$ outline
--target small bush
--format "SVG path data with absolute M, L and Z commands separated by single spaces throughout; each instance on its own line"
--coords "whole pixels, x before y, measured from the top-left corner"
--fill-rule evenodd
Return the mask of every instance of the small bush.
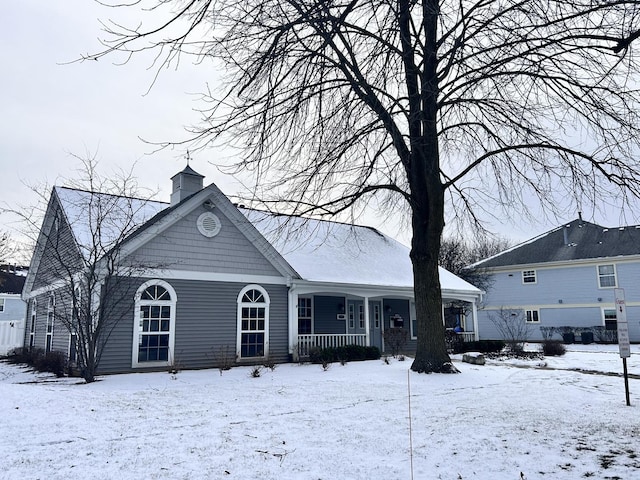
M 262 367 L 260 366 L 254 366 L 250 372 L 250 376 L 253 378 L 257 378 L 261 376 L 262 371 Z
M 41 372 L 49 372 L 54 374 L 58 377 L 64 377 L 67 363 L 66 355 L 64 353 L 57 351 L 51 351 L 37 358 L 34 365 L 35 369 Z
M 479 340 L 481 341 L 465 342 L 462 345 L 463 351 L 462 353 L 468 352 L 493 353 L 497 353 L 503 350 L 505 346 L 505 342 L 501 340 Z
M 542 343 L 542 351 L 545 356 L 561 356 L 566 353 L 566 349 L 562 342 L 558 340 L 544 340 Z
M 309 350 L 309 362 L 317 364 L 339 362 L 341 363 L 353 361 L 372 360 L 378 360 L 381 356 L 380 350 L 374 346 L 367 347 L 356 345 L 347 345 L 345 346 L 332 348 L 332 347 L 322 349 L 318 347 L 314 347 Z
M 263 365 L 264 367 L 270 369 L 268 370 L 274 371 L 276 368 L 277 364 L 271 359 L 267 357 L 264 362 Z
M 408 330 L 401 328 L 391 328 L 383 331 L 383 336 L 386 347 L 390 350 L 392 356 L 395 357 L 400 353 L 406 344 L 408 340 Z

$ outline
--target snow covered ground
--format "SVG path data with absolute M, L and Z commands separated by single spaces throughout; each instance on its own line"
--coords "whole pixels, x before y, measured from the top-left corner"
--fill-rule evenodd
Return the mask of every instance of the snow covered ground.
M 461 375 L 421 375 L 408 372 L 410 361 L 374 361 L 333 365 L 326 372 L 318 365 L 280 365 L 273 371 L 264 368 L 259 379 L 250 377 L 250 367 L 239 367 L 223 373 L 212 370 L 106 376 L 91 385 L 77 384 L 77 379 L 57 379 L 0 362 L 0 477 L 4 479 L 272 479 L 335 480 L 358 479 L 411 479 L 424 479 L 640 479 L 640 379 L 630 378 L 632 407 L 626 407 L 622 377 L 578 372 L 574 368 L 604 372 L 622 372 L 622 363 L 615 346 L 593 346 L 575 346 L 562 358 L 546 358 L 547 368 L 538 362 L 490 362 L 482 367 L 456 362 Z M 633 345 L 628 371 L 640 378 L 640 346 Z

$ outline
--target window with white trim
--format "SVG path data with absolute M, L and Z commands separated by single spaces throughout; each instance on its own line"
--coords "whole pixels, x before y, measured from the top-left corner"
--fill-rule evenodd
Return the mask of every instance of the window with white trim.
M 525 270 L 523 271 L 522 272 L 522 283 L 525 284 L 532 284 L 537 283 L 536 270 Z
M 602 288 L 612 288 L 617 286 L 615 266 L 612 263 L 607 265 L 601 265 L 597 266 L 599 287 Z
M 51 294 L 48 299 L 47 314 L 46 326 L 45 349 L 45 353 L 49 353 L 52 349 L 53 335 L 54 331 L 55 309 L 55 298 L 53 294 Z
M 525 322 L 528 323 L 539 323 L 540 319 L 539 310 L 535 309 L 527 309 L 529 310 L 525 310 Z
M 348 316 L 349 322 L 349 329 L 353 330 L 355 327 L 355 307 L 353 303 L 350 303 L 348 307 L 349 313 L 348 312 L 349 318 Z
M 380 309 L 380 305 L 377 303 L 373 305 L 374 326 L 375 329 L 380 329 L 381 325 L 380 318 L 381 320 Z
M 0 298 L 0 312 L 3 312 L 4 310 L 4 304 L 5 300 L 4 298 Z
M 603 322 L 606 330 L 617 330 L 617 315 L 615 309 L 603 309 Z
M 411 339 L 417 339 L 417 319 L 415 302 L 411 301 L 413 302 L 410 302 L 410 325 L 411 333 L 410 331 Z
M 311 297 L 298 297 L 298 334 L 312 334 L 312 301 Z
M 135 297 L 137 317 L 134 326 L 133 366 L 170 365 L 173 360 L 175 323 L 175 309 L 177 298 L 175 291 L 169 283 L 159 280 L 153 280 L 144 283 L 138 290 Z
M 359 324 L 359 328 L 361 329 L 365 329 L 364 310 L 364 305 L 359 305 L 358 308 Z
M 32 302 L 30 319 L 29 342 L 29 349 L 31 350 L 35 345 L 36 322 L 37 318 L 37 300 L 33 298 Z
M 249 285 L 242 290 L 238 297 L 238 346 L 237 344 L 238 355 L 240 359 L 247 358 L 268 357 L 268 342 L 269 308 L 270 300 L 266 290 L 257 285 Z

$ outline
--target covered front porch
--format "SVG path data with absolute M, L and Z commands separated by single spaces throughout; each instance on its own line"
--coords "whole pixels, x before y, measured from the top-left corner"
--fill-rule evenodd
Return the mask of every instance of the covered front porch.
M 313 282 L 302 282 L 290 286 L 289 296 L 290 352 L 294 361 L 307 358 L 313 348 L 334 348 L 348 345 L 375 346 L 383 353 L 390 353 L 392 349 L 384 339 L 393 333 L 395 337 L 406 338 L 401 351 L 409 353 L 416 350 L 417 320 L 412 288 L 389 287 L 376 289 L 352 285 L 320 284 Z M 477 340 L 477 312 L 476 305 L 479 295 L 475 292 L 446 292 L 443 288 L 443 322 L 446 328 L 463 337 L 463 341 Z

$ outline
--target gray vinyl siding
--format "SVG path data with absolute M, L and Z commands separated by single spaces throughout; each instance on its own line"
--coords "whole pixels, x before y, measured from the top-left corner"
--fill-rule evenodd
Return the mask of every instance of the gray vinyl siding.
M 57 280 L 68 278 L 69 273 L 78 271 L 82 266 L 82 260 L 69 225 L 66 221 L 65 217 L 61 213 L 54 196 L 52 199 L 53 204 L 52 213 L 52 218 L 59 217 L 58 223 L 59 227 L 57 232 L 53 225 L 48 235 L 44 238 L 45 244 L 41 259 L 36 268 L 35 277 L 32 290 L 48 286 Z
M 188 214 L 162 233 L 138 249 L 135 253 L 135 258 L 152 267 L 157 265 L 167 269 L 224 273 L 263 275 L 281 275 L 276 269 L 239 230 L 236 226 L 217 210 L 213 210 L 220 220 L 222 226 L 220 231 L 215 237 L 207 238 L 198 231 L 196 223 L 199 216 L 207 210 L 201 207 Z
M 61 317 L 70 315 L 70 311 L 67 307 L 64 301 L 64 289 L 59 289 L 54 292 L 56 299 L 56 303 L 54 317 L 52 343 L 51 351 L 58 351 L 68 355 L 69 337 L 69 332 Z M 49 292 L 36 296 L 37 304 L 34 343 L 34 348 L 45 350 L 46 346 L 46 340 Z M 25 346 L 29 347 L 32 302 L 30 302 L 27 312 L 25 331 Z
M 181 280 L 170 280 L 169 284 L 175 289 L 177 297 L 175 323 L 175 363 L 180 368 L 209 368 L 217 365 L 222 349 L 226 348 L 235 359 L 237 339 L 237 302 L 238 294 L 247 284 L 242 283 Z M 134 298 L 132 294 L 129 302 L 121 304 L 120 308 L 126 313 L 112 333 L 104 353 L 100 367 L 100 373 L 113 373 L 134 371 L 131 366 L 133 345 L 134 312 Z M 269 339 L 270 347 L 269 358 L 276 362 L 284 362 L 289 360 L 288 346 L 287 287 L 280 285 L 261 285 L 270 296 L 269 321 Z M 131 289 L 135 292 L 149 278 L 128 279 L 136 287 Z M 145 370 L 137 367 L 136 371 Z
M 346 329 L 345 320 L 337 320 L 337 314 L 345 314 L 345 298 L 337 296 L 318 296 L 314 296 L 313 303 L 314 313 L 313 311 L 314 331 L 315 334 L 346 334 Z
M 540 326 L 559 327 L 566 326 L 581 327 L 603 326 L 603 309 L 614 309 L 614 288 L 599 288 L 597 265 L 615 264 L 617 286 L 625 289 L 625 296 L 631 341 L 640 343 L 640 266 L 640 262 L 621 262 L 617 259 L 604 259 L 596 262 L 585 265 L 535 269 L 537 282 L 533 284 L 522 284 L 522 269 L 498 272 L 493 275 L 493 284 L 485 296 L 482 308 L 478 312 L 478 331 L 481 339 L 492 339 L 501 338 L 491 318 L 497 316 L 499 308 L 503 306 L 518 309 L 538 309 L 540 322 L 530 324 L 530 340 L 536 341 L 542 340 Z

